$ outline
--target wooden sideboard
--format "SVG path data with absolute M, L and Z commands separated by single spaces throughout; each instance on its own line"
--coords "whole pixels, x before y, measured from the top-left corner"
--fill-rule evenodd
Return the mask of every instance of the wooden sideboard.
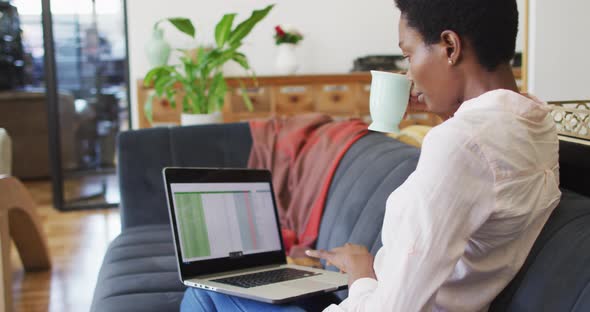
M 319 112 L 329 114 L 336 119 L 354 117 L 370 120 L 369 111 L 369 96 L 371 77 L 368 72 L 330 75 L 273 76 L 259 77 L 255 81 L 249 78 L 226 78 L 230 90 L 226 94 L 223 112 L 224 122 L 235 122 L 258 118 L 274 116 L 287 116 L 312 112 Z M 181 104 L 173 109 L 167 101 L 155 100 L 152 108 L 154 124 L 180 124 Z M 441 122 L 438 116 L 424 112 L 410 112 L 401 125 L 403 127 L 409 124 L 418 124 L 435 125 Z M 144 104 L 149 95 L 150 89 L 143 86 L 143 80 L 138 80 L 138 97 L 139 127 L 146 128 L 151 126 L 144 113 Z M 240 80 L 246 85 L 247 94 L 253 105 L 254 109 L 251 113 L 245 106 L 240 89 Z

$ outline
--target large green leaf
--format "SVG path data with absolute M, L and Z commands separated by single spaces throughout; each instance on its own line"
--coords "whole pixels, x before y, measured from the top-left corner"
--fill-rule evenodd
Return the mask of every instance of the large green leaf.
M 184 96 L 182 101 L 183 107 L 183 112 L 185 113 L 189 113 L 191 110 L 191 108 L 189 104 L 189 98 L 188 96 Z M 195 113 L 197 112 L 192 112 Z
M 206 98 L 207 80 L 201 79 L 200 78 L 193 81 L 189 87 L 188 85 L 186 90 L 187 94 L 191 94 L 195 96 L 199 99 L 200 102 L 206 102 Z M 202 106 L 206 106 L 206 103 L 201 105 Z
M 152 69 L 144 76 L 143 83 L 144 87 L 151 87 L 151 85 L 155 76 L 157 75 L 161 68 L 157 67 Z
M 176 109 L 176 101 L 175 96 L 177 89 L 171 88 L 166 91 L 166 97 L 168 100 L 170 104 L 173 109 Z
M 243 68 L 246 70 L 250 70 L 250 66 L 246 56 L 242 53 L 237 52 L 233 55 L 232 59 L 237 63 Z
M 160 66 L 152 69 L 144 76 L 144 86 L 147 87 L 151 87 L 155 80 L 161 79 L 159 78 L 163 76 L 168 76 L 175 69 L 171 66 Z
M 217 49 L 213 49 L 213 50 L 200 53 L 198 59 L 197 63 L 198 65 L 195 70 L 199 72 L 199 76 L 203 79 L 208 78 L 210 73 L 214 68 L 211 64 L 220 57 L 222 53 Z
M 215 69 L 220 68 L 224 64 L 233 58 L 236 53 L 236 49 L 231 49 L 227 50 L 215 55 L 214 57 L 210 57 L 210 58 L 205 66 L 207 67 L 206 70 L 210 72 L 214 70 Z
M 166 93 L 169 89 L 173 89 L 176 82 L 177 81 L 175 77 L 171 76 L 165 76 L 157 80 L 154 85 L 154 88 L 159 97 Z
M 199 114 L 203 114 L 207 113 L 207 103 L 205 102 L 205 98 L 201 96 L 197 93 L 194 93 L 188 94 L 191 100 L 193 109 L 193 113 Z
M 208 113 L 215 111 L 220 108 L 223 103 L 225 95 L 226 89 L 226 84 L 222 73 L 218 71 L 211 80 L 208 92 Z M 221 101 L 221 106 L 220 104 Z
M 248 61 L 246 56 L 244 54 L 237 52 L 232 59 L 245 69 L 247 71 L 248 71 L 251 76 L 254 82 L 255 86 L 258 86 L 258 82 L 256 74 L 251 68 Z
M 241 92 L 242 98 L 247 109 L 251 112 L 254 110 L 253 105 L 249 96 L 248 95 L 245 85 L 243 81 L 239 80 L 239 83 L 241 87 Z
M 184 56 L 179 58 L 184 66 L 184 70 L 186 77 L 187 81 L 191 81 L 195 79 L 195 74 L 194 70 L 196 66 L 192 59 L 188 57 Z
M 249 18 L 241 23 L 233 30 L 228 39 L 228 43 L 231 45 L 240 43 L 244 37 L 248 35 L 257 23 L 261 21 L 270 11 L 275 5 L 270 5 L 265 8 L 261 10 L 255 10 Z
M 176 17 L 174 18 L 168 18 L 167 20 L 173 25 L 180 31 L 194 38 L 196 30 L 190 19 L 186 18 Z
M 155 94 L 151 93 L 148 98 L 144 104 L 144 114 L 148 121 L 151 123 L 153 122 L 153 102 Z
M 225 100 L 225 95 L 227 91 L 227 84 L 225 80 L 223 78 L 218 87 L 216 92 L 217 94 L 217 109 L 220 110 L 221 110 L 224 104 Z
M 217 25 L 215 31 L 215 36 L 216 42 L 218 47 L 223 47 L 228 38 L 231 33 L 231 26 L 232 28 L 234 17 L 235 19 L 236 14 L 226 14 Z

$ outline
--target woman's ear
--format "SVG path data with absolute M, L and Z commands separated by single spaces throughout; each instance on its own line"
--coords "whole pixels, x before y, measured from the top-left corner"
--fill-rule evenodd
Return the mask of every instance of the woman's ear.
M 462 51 L 462 45 L 461 40 L 459 36 L 456 32 L 450 30 L 446 30 L 441 33 L 441 43 L 445 49 L 449 64 L 452 65 L 456 64 L 460 59 Z

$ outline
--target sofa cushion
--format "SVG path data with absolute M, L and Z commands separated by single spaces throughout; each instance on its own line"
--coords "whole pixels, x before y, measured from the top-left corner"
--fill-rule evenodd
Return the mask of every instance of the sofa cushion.
M 320 228 L 318 240 L 316 247 L 322 249 L 330 249 L 341 246 L 347 242 L 367 246 L 374 256 L 382 245 L 381 238 L 381 231 L 385 210 L 385 203 L 389 195 L 406 180 L 409 175 L 416 169 L 420 150 L 379 133 L 371 133 L 358 141 L 352 146 L 341 161 L 331 184 Z M 336 292 L 341 299 L 347 298 L 347 290 Z M 329 270 L 336 270 L 333 266 Z
M 590 199 L 572 192 L 564 190 L 560 204 L 552 214 L 532 248 L 523 266 L 514 279 L 494 301 L 490 311 L 577 311 L 590 311 L 590 236 Z
M 150 225 L 134 227 L 126 230 L 111 243 L 104 259 L 98 279 L 91 310 L 92 312 L 107 311 L 111 312 L 120 311 L 178 311 L 185 287 L 180 282 L 170 227 L 166 225 Z
M 331 184 L 326 205 L 322 219 L 318 241 L 316 248 L 329 249 L 340 246 L 348 242 L 367 246 L 374 255 L 381 246 L 381 240 L 380 233 L 384 217 L 386 200 L 391 193 L 406 180 L 409 175 L 415 170 L 419 156 L 418 149 L 378 133 L 371 133 L 358 141 L 352 146 L 341 161 Z
M 118 174 L 121 193 L 121 223 L 123 229 L 141 225 L 154 224 L 163 224 L 169 222 L 167 206 L 161 170 L 167 166 L 192 167 L 221 167 L 246 168 L 252 142 L 248 123 L 236 123 L 234 124 L 220 124 L 178 127 L 145 129 L 120 133 L 118 140 Z

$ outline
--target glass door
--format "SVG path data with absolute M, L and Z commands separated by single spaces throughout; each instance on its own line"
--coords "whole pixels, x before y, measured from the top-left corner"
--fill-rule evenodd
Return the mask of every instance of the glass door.
M 46 95 L 47 103 L 52 184 L 55 207 L 61 210 L 113 207 L 119 204 L 119 193 L 116 176 L 115 146 L 117 133 L 129 129 L 128 59 L 124 0 L 38 0 L 43 23 L 43 41 Z M 34 10 L 32 0 L 19 0 L 14 3 Z M 25 19 L 35 19 L 26 13 Z

